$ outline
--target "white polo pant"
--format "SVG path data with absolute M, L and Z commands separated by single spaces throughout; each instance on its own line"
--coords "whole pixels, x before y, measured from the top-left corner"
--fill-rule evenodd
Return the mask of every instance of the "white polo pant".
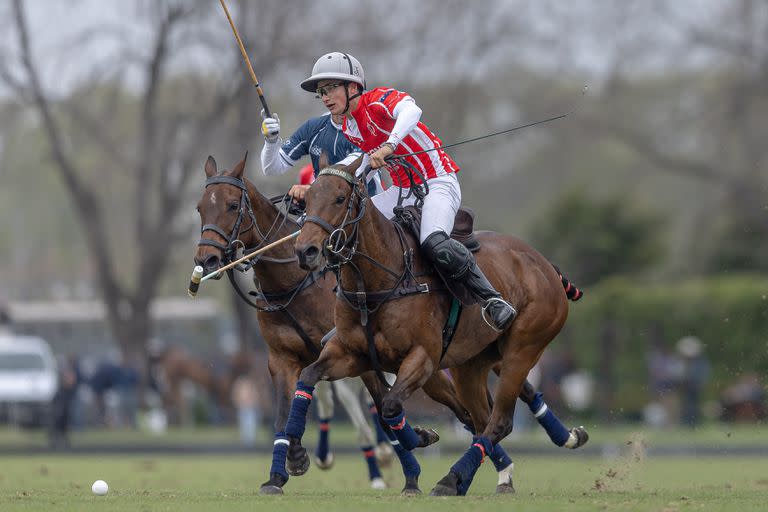
M 429 192 L 425 198 L 422 210 L 422 216 L 420 238 L 421 244 L 431 234 L 437 231 L 443 231 L 448 234 L 452 232 L 456 214 L 461 204 L 461 191 L 456 174 L 452 173 L 447 175 L 434 178 L 428 180 Z M 394 216 L 393 209 L 397 206 L 399 187 L 393 185 L 386 190 L 372 197 L 373 204 L 390 219 Z M 403 206 L 413 205 L 415 201 L 415 195 L 403 200 Z M 401 195 L 405 196 L 409 194 L 410 188 L 403 188 Z

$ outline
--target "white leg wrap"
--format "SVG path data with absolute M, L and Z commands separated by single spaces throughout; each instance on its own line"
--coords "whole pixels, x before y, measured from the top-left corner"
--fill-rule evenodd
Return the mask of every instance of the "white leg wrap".
M 570 430 L 568 439 L 565 443 L 564 446 L 571 449 L 575 448 L 578 442 L 578 439 L 575 434 L 571 431 Z
M 508 484 L 512 482 L 512 476 L 514 467 L 514 463 L 510 463 L 506 468 L 498 472 L 498 485 Z
M 547 403 L 544 403 L 534 415 L 537 418 L 541 417 L 543 415 L 547 412 L 548 408 L 546 404 Z

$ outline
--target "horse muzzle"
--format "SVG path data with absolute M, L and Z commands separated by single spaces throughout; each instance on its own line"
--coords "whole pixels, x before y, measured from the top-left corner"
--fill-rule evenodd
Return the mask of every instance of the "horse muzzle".
M 299 262 L 299 266 L 303 269 L 309 271 L 317 270 L 320 265 L 322 257 L 320 248 L 314 244 L 310 244 L 305 246 L 301 246 L 297 245 L 295 252 Z
M 222 266 L 221 261 L 219 256 L 215 254 L 209 254 L 201 258 L 195 258 L 195 263 L 203 267 L 204 271 L 204 275 L 208 275 L 212 273 L 217 271 Z M 217 280 L 221 279 L 222 275 L 223 274 L 219 274 L 211 278 L 212 279 Z

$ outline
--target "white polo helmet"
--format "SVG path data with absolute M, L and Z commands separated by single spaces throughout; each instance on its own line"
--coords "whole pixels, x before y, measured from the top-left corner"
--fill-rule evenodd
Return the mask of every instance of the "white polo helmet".
M 311 92 L 316 92 L 318 81 L 329 79 L 336 79 L 359 84 L 363 90 L 366 87 L 363 67 L 355 57 L 349 54 L 340 52 L 332 52 L 324 55 L 317 60 L 313 67 L 311 76 L 300 83 L 302 89 Z

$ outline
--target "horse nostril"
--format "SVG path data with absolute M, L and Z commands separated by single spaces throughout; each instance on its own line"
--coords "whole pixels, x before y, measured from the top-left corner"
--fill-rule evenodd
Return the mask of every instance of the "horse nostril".
M 305 249 L 305 258 L 307 261 L 311 261 L 315 258 L 316 258 L 319 253 L 319 249 L 316 246 L 312 245 L 314 246 L 310 246 Z
M 214 254 L 209 254 L 204 260 L 202 264 L 206 270 L 215 269 L 219 268 L 219 257 Z

